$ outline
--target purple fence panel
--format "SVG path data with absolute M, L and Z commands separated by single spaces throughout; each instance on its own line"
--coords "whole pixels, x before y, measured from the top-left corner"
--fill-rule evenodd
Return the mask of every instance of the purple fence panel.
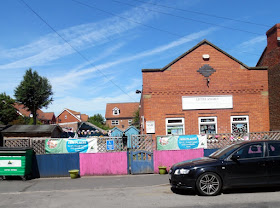
M 128 167 L 127 166 L 127 152 L 114 152 L 110 153 L 80 153 L 80 174 L 81 176 L 90 175 L 123 175 L 127 174 Z
M 161 166 L 166 166 L 168 171 L 173 164 L 187 160 L 198 158 L 204 156 L 204 149 L 200 148 L 200 149 L 179 150 L 166 150 L 154 151 L 154 171 L 155 173 L 159 173 L 158 167 Z

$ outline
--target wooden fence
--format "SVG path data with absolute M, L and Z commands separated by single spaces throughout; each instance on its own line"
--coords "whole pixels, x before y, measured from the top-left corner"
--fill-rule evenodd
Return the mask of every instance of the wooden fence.
M 223 147 L 240 141 L 253 140 L 259 140 L 263 139 L 272 140 L 280 140 L 280 131 L 271 131 L 267 132 L 255 132 L 244 134 L 208 134 L 207 137 L 207 148 L 210 149 L 222 148 Z
M 280 140 L 280 131 L 271 131 L 269 132 L 256 132 L 245 134 L 235 135 L 237 134 L 207 134 L 207 149 L 217 149 L 231 144 L 239 141 L 254 140 L 266 139 L 275 140 Z M 45 154 L 45 140 L 51 138 L 4 138 L 4 147 L 32 147 L 37 154 Z M 127 146 L 123 142 L 123 137 L 98 137 L 97 143 L 98 147 L 98 152 L 114 152 L 127 151 Z M 136 150 L 142 150 L 151 151 L 156 149 L 156 145 L 151 136 L 152 135 L 131 135 L 131 149 Z M 106 140 L 114 140 L 114 145 L 115 147 L 113 151 L 107 150 L 106 145 Z
M 48 139 L 56 140 L 60 139 L 64 139 L 62 138 L 4 138 L 4 146 L 7 147 L 31 147 L 33 148 L 35 153 L 38 154 L 46 154 L 45 149 L 45 141 Z M 97 151 L 100 152 L 114 152 L 127 151 L 127 146 L 123 144 L 123 140 L 122 137 L 98 137 L 97 140 Z M 106 145 L 107 140 L 114 140 L 114 150 L 107 150 Z M 89 139 L 93 137 L 88 137 Z M 86 138 L 82 138 L 80 139 L 84 139 Z

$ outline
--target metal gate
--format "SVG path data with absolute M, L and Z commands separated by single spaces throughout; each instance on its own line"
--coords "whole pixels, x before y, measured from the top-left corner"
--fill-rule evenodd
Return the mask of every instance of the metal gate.
M 128 152 L 128 162 L 129 172 L 132 174 L 141 174 L 154 173 L 153 151 L 153 141 L 151 135 L 132 135 L 131 138 L 131 148 Z

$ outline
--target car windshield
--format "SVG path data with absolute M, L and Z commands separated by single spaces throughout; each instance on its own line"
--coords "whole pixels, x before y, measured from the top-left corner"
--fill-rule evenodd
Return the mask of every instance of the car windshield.
M 223 159 L 230 155 L 233 152 L 242 145 L 240 144 L 233 144 L 229 146 L 227 146 L 225 147 L 216 151 L 209 156 L 210 158 L 217 159 Z

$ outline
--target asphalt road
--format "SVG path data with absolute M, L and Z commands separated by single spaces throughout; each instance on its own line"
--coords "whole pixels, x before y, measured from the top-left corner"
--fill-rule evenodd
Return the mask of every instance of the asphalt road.
M 166 207 L 189 208 L 193 207 L 198 208 L 231 208 L 235 207 L 242 208 L 255 208 L 280 207 L 280 188 L 255 189 L 235 190 L 230 190 L 216 197 L 201 197 L 192 192 L 187 192 L 173 193 L 168 183 L 168 175 L 130 175 L 128 176 L 103 176 L 85 177 L 77 179 L 64 178 L 38 179 L 28 181 L 14 180 L 10 180 L 0 181 L 0 207 L 7 208 L 22 207 L 26 208 L 41 207 L 116 207 Z

